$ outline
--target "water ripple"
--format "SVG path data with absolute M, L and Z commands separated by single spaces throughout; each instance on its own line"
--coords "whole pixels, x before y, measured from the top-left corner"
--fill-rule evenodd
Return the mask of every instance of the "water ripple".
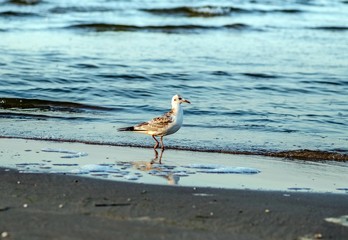
M 229 16 L 232 14 L 243 14 L 250 13 L 248 14 L 263 13 L 280 13 L 295 14 L 302 13 L 304 10 L 296 9 L 271 9 L 267 10 L 263 9 L 249 9 L 240 7 L 224 6 L 218 6 L 206 5 L 208 6 L 192 7 L 186 6 L 170 8 L 156 8 L 140 9 L 143 11 L 151 13 L 151 14 L 164 15 L 168 16 L 169 15 L 181 16 L 192 17 L 210 17 Z
M 167 33 L 186 32 L 193 32 L 205 30 L 219 30 L 224 29 L 235 30 L 239 30 L 252 29 L 249 25 L 241 23 L 236 23 L 223 25 L 219 26 L 199 25 L 190 24 L 182 25 L 149 25 L 145 26 L 129 25 L 118 24 L 100 23 L 85 23 L 79 24 L 71 25 L 65 28 L 77 29 L 90 30 L 98 32 L 113 31 L 119 32 L 120 31 L 128 31 L 132 32 L 137 31 L 165 32 Z

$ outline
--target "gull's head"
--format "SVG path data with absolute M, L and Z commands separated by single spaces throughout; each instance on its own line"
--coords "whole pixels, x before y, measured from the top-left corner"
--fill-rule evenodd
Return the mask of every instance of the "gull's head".
M 181 97 L 180 95 L 174 95 L 172 99 L 172 105 L 175 105 L 183 103 L 189 103 L 190 105 L 190 101 Z

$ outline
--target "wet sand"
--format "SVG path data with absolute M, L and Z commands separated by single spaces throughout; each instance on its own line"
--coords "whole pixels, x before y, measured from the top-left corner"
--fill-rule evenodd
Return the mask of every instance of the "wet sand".
M 110 181 L 53 174 L 21 174 L 14 170 L 6 171 L 1 168 L 0 177 L 0 187 L 1 191 L 0 206 L 0 230 L 5 239 L 204 239 L 345 239 L 348 235 L 348 227 L 328 222 L 324 218 L 335 218 L 348 214 L 348 194 L 338 194 L 297 193 L 218 189 L 152 185 Z

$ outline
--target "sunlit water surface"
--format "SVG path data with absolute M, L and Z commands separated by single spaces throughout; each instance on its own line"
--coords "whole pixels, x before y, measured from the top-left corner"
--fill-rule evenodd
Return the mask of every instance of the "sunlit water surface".
M 115 129 L 148 120 L 169 110 L 171 96 L 179 92 L 193 103 L 185 106 L 184 126 L 178 133 L 165 139 L 167 146 L 197 150 L 262 151 L 288 151 L 296 149 L 307 149 L 348 153 L 348 78 L 348 24 L 346 20 L 348 9 L 347 1 L 339 0 L 289 1 L 189 1 L 185 0 L 177 1 L 113 1 L 109 0 L 77 1 L 39 1 L 9 0 L 0 2 L 0 136 L 84 141 L 120 145 L 152 146 L 153 140 L 147 136 L 118 133 Z

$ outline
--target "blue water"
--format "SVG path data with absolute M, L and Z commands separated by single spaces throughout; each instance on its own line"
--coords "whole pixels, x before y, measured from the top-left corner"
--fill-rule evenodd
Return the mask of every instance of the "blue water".
M 193 103 L 185 106 L 184 126 L 179 132 L 165 139 L 167 146 L 197 150 L 246 151 L 286 151 L 304 149 L 348 153 L 348 24 L 347 20 L 348 2 L 343 0 L 291 0 L 209 1 L 183 0 L 179 1 L 101 0 L 82 1 L 26 0 L 0 1 L 0 136 L 46 139 L 73 140 L 120 145 L 153 146 L 153 140 L 147 136 L 116 132 L 117 128 L 146 121 L 169 110 L 172 95 L 179 93 Z

